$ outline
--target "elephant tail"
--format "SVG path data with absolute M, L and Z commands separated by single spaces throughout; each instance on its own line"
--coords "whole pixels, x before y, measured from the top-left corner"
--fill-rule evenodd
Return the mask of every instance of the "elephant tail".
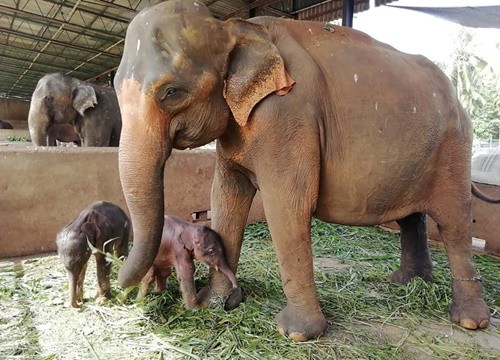
M 496 204 L 500 204 L 500 199 L 496 199 L 492 198 L 481 192 L 477 186 L 473 183 L 471 183 L 471 190 L 473 195 L 486 202 Z

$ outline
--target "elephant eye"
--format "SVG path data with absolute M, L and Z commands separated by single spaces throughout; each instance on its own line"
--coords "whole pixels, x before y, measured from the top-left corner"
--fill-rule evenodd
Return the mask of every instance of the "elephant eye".
M 168 87 L 170 88 L 167 88 L 164 94 L 161 99 L 162 101 L 167 98 L 169 98 L 173 96 L 177 93 L 177 89 L 172 87 Z

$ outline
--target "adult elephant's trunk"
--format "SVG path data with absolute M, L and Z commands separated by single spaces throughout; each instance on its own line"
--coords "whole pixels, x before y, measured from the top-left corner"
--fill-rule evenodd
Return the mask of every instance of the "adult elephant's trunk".
M 50 121 L 47 109 L 43 99 L 32 99 L 30 106 L 28 121 L 29 128 L 31 140 L 34 145 L 39 146 L 47 146 L 47 131 Z
M 164 139 L 164 120 L 159 112 L 155 112 L 145 97 L 138 94 L 125 94 L 122 90 L 120 101 L 123 123 L 119 152 L 119 163 L 120 177 L 126 201 L 130 212 L 133 230 L 133 246 L 129 256 L 125 263 L 119 271 L 118 278 L 119 283 L 125 287 L 131 286 L 141 280 L 153 264 L 160 244 L 164 220 L 164 200 L 163 187 L 164 165 L 171 152 L 172 146 L 169 140 Z M 126 101 L 128 96 L 133 96 L 135 101 Z

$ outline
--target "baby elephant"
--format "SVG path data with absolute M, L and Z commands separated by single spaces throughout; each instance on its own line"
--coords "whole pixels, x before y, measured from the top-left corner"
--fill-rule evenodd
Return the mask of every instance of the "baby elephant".
M 191 224 L 173 216 L 165 215 L 162 239 L 154 264 L 142 280 L 137 299 L 142 299 L 147 293 L 151 284 L 156 278 L 157 292 L 165 289 L 166 280 L 175 266 L 186 309 L 192 309 L 197 306 L 194 276 L 195 269 L 193 259 L 197 260 L 206 264 L 225 274 L 232 284 L 233 288 L 237 288 L 236 277 L 228 265 L 220 236 L 208 227 Z
M 83 300 L 83 284 L 88 261 L 92 253 L 87 241 L 91 243 L 94 247 L 104 252 L 114 252 L 116 256 L 128 256 L 128 245 L 130 230 L 130 220 L 121 208 L 109 202 L 97 202 L 87 207 L 71 222 L 58 233 L 56 241 L 59 255 L 68 272 L 70 306 L 75 307 L 80 307 Z M 110 298 L 110 276 L 111 264 L 106 261 L 104 254 L 96 253 L 95 257 L 97 265 L 98 291 L 97 299 Z

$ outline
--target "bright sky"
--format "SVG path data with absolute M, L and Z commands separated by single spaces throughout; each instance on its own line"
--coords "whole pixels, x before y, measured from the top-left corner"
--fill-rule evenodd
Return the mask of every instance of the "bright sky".
M 404 52 L 410 53 L 421 54 L 434 61 L 442 62 L 449 58 L 453 50 L 461 25 L 440 18 L 415 11 L 401 9 L 389 6 L 381 6 L 376 8 L 372 5 L 370 10 L 355 14 L 353 21 L 354 28 L 365 32 L 378 40 L 385 42 Z M 500 74 L 500 29 L 488 29 L 466 28 L 474 34 L 474 49 L 476 54 L 488 62 L 496 72 Z M 400 0 L 391 4 L 398 6 L 452 7 L 471 6 L 500 6 L 500 0 L 476 0 L 472 1 L 460 0 Z

